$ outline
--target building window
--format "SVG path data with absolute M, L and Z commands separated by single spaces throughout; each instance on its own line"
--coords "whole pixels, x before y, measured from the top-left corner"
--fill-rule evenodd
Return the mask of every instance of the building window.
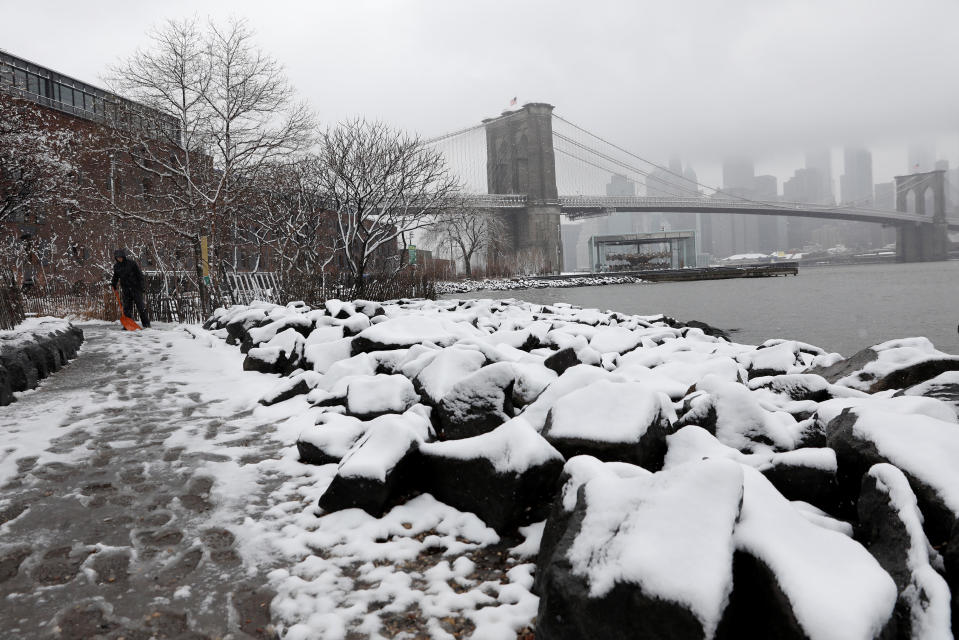
M 37 75 L 31 74 L 26 74 L 26 87 L 28 92 L 34 94 L 39 94 L 39 79 Z
M 19 88 L 24 89 L 26 88 L 26 72 L 15 68 L 14 73 L 14 85 Z
M 63 85 L 59 85 L 60 89 L 59 94 L 59 101 L 67 105 L 73 105 L 73 90 L 70 88 Z

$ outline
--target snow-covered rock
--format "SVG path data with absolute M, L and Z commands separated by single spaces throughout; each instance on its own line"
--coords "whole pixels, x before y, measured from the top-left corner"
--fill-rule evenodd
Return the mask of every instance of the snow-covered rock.
M 564 461 L 563 457 L 522 418 L 515 418 L 485 434 L 462 439 L 422 444 L 420 449 L 423 478 L 423 489 L 448 505 L 477 514 L 487 525 L 501 532 L 514 531 L 517 527 L 545 518 Z
M 420 398 L 409 379 L 401 375 L 378 374 L 373 376 L 358 376 L 352 379 L 347 386 L 346 399 L 346 409 L 349 414 L 364 420 L 371 419 L 387 413 L 401 414 L 418 402 Z
M 743 493 L 743 467 L 729 460 L 709 460 L 682 465 L 659 473 L 622 478 L 610 473 L 601 473 L 583 483 L 577 491 L 572 515 L 552 554 L 539 565 L 540 605 L 537 626 L 537 636 L 560 639 L 603 638 L 710 638 L 716 632 L 733 585 L 733 536 Z
M 422 416 L 412 411 L 402 415 L 388 414 L 370 421 L 365 434 L 355 442 L 340 462 L 335 477 L 319 501 L 319 507 L 328 512 L 351 508 L 359 508 L 375 516 L 381 515 L 391 498 L 415 485 L 415 476 L 419 469 L 416 455 L 421 441 L 428 435 L 428 424 Z
M 672 410 L 668 398 L 637 383 L 600 380 L 564 395 L 550 409 L 543 432 L 544 437 L 568 458 L 578 455 L 590 455 L 605 461 L 630 462 L 654 471 L 660 469 L 666 450 L 665 438 L 670 426 L 668 415 Z
M 890 414 L 882 411 L 857 408 L 845 410 L 828 425 L 828 445 L 836 451 L 839 466 L 838 478 L 847 511 L 852 510 L 859 496 L 862 478 L 875 463 L 888 462 L 899 468 L 908 479 L 924 517 L 924 528 L 933 545 L 937 546 L 947 541 L 959 517 L 959 465 L 955 464 L 959 456 L 959 426 L 952 422 L 947 422 L 923 415 Z
M 950 591 L 945 581 L 932 564 L 941 565 L 942 560 L 930 544 L 922 528 L 922 517 L 914 494 L 905 475 L 893 465 L 882 463 L 873 466 L 864 477 L 858 505 L 861 540 L 884 569 L 895 581 L 899 595 L 897 610 L 897 633 L 899 637 L 945 640 L 952 637 L 950 614 Z
M 437 407 L 437 415 L 441 428 L 441 436 L 445 439 L 454 439 L 470 437 L 491 431 L 513 417 L 512 390 L 516 375 L 514 367 L 509 363 L 495 363 L 478 370 L 456 383 L 443 397 Z
M 795 509 L 761 473 L 743 466 L 744 487 L 741 510 L 734 534 L 735 554 L 733 576 L 734 585 L 724 617 L 722 635 L 732 638 L 809 638 L 813 640 L 840 640 L 890 637 L 897 595 L 896 584 L 866 549 L 846 535 L 812 523 Z
M 280 332 L 262 346 L 252 348 L 247 352 L 247 356 L 244 362 L 244 370 L 257 371 L 263 373 L 277 373 L 283 375 L 289 374 L 300 366 L 303 357 L 305 342 L 303 335 L 295 329 L 291 327 Z

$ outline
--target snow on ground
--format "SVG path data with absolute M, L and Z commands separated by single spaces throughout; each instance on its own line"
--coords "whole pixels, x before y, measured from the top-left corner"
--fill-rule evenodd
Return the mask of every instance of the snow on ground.
M 143 448 L 142 435 L 122 435 L 118 423 L 136 420 L 144 405 L 155 408 L 165 425 L 153 437 L 165 450 L 191 453 L 191 477 L 209 478 L 211 509 L 203 521 L 230 531 L 248 576 L 260 575 L 275 594 L 269 610 L 283 640 L 379 638 L 528 638 L 543 612 L 533 589 L 535 562 L 550 526 L 538 516 L 517 529 L 495 531 L 473 513 L 455 508 L 412 486 L 391 493 L 381 518 L 354 507 L 326 513 L 317 505 L 336 479 L 385 484 L 411 453 L 432 452 L 454 461 L 488 460 L 494 473 L 521 474 L 563 457 L 546 439 L 599 443 L 612 461 L 572 454 L 555 489 L 563 512 L 588 504 L 566 559 L 596 599 L 623 583 L 637 585 L 652 599 L 681 603 L 711 638 L 731 597 L 732 555 L 744 550 L 771 567 L 803 632 L 812 638 L 869 637 L 883 627 L 898 596 L 891 579 L 853 535 L 854 527 L 826 507 L 784 497 L 765 472 L 793 468 L 824 477 L 837 472 L 837 456 L 817 430 L 849 408 L 863 419 L 855 434 L 870 438 L 889 463 L 913 468 L 959 514 L 950 461 L 956 453 L 955 407 L 940 399 L 852 390 L 810 373 L 817 364 L 832 364 L 838 356 L 793 341 L 771 341 L 759 347 L 736 344 L 693 328 L 672 326 L 663 316 L 632 316 L 559 304 L 546 307 L 513 300 L 346 302 L 332 300 L 319 310 L 263 304 L 217 310 L 212 328 L 172 327 L 135 334 L 118 333 L 109 358 L 103 344 L 83 347 L 109 366 L 117 366 L 121 380 L 60 390 L 56 403 L 41 404 L 43 420 L 30 415 L 27 401 L 0 417 L 6 445 L 0 455 L 0 482 L 13 479 L 26 458 L 36 465 L 80 465 L 90 453 L 81 446 L 56 446 L 68 432 L 81 444 L 92 436 L 111 437 L 113 452 Z M 930 344 L 913 339 L 884 344 L 872 371 L 877 377 L 940 355 Z M 914 530 L 923 526 L 907 481 L 880 467 L 879 473 Z M 245 333 L 250 356 L 269 365 L 272 349 L 283 353 L 287 376 L 243 370 L 244 354 L 224 340 Z M 648 439 L 661 458 L 647 470 L 616 457 L 616 446 L 635 447 Z M 315 465 L 301 463 L 297 443 L 313 446 L 338 463 Z M 165 598 L 189 606 L 201 597 L 200 589 L 179 584 Z M 930 575 L 917 581 L 938 591 L 933 624 L 942 626 L 942 586 Z M 166 483 L 163 464 L 143 465 L 144 473 Z M 933 446 L 908 442 L 911 427 L 926 433 Z M 461 428 L 460 440 L 438 439 Z M 46 380 L 33 397 L 44 398 Z M 954 379 L 943 373 L 938 388 Z

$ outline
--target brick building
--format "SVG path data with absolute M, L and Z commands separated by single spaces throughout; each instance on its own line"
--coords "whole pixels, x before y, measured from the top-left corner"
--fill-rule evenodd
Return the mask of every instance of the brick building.
M 55 155 L 54 169 L 39 177 L 49 192 L 16 208 L 2 219 L 3 236 L 0 243 L 5 250 L 0 259 L 23 282 L 88 282 L 101 280 L 112 267 L 112 250 L 117 247 L 129 247 L 148 269 L 156 262 L 143 245 L 143 240 L 156 234 L 148 234 L 144 224 L 110 215 L 113 204 L 130 201 L 155 187 L 149 178 L 116 145 L 115 134 L 119 127 L 141 126 L 141 121 L 170 128 L 167 133 L 176 135 L 176 120 L 103 90 L 0 50 L 0 109 L 22 136 L 5 141 L 8 147 L 0 152 L 18 154 L 17 144 L 39 155 Z M 0 189 L 6 195 L 22 170 L 5 155 L 5 170 L 0 171 Z M 164 246 L 164 251 L 181 251 L 173 246 Z

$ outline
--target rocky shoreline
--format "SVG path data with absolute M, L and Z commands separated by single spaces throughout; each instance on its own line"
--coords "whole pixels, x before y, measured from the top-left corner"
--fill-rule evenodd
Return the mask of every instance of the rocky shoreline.
M 348 630 L 390 628 L 394 609 L 362 594 L 389 589 L 395 606 L 439 637 L 460 637 L 442 625 L 454 614 L 466 618 L 475 637 L 600 638 L 666 637 L 949 638 L 959 594 L 959 357 L 939 352 L 924 337 L 889 341 L 846 358 L 800 342 L 774 339 L 758 346 L 736 344 L 706 325 L 572 307 L 486 300 L 332 302 L 319 309 L 262 304 L 218 310 L 204 327 L 246 353 L 244 368 L 280 376 L 274 388 L 264 390 L 261 404 L 298 403 L 307 419 L 295 443 L 305 469 L 318 464 L 310 506 L 284 530 L 291 540 L 311 540 L 296 567 L 275 576 L 278 599 L 272 604 L 289 638 L 314 637 L 319 616 Z M 469 554 L 507 539 L 526 541 L 509 549 L 506 577 L 482 581 Z M 354 609 L 330 608 L 318 594 L 331 579 L 344 580 L 348 566 Z M 442 580 L 459 585 L 470 606 L 443 594 Z M 447 559 L 424 570 L 418 562 L 437 555 Z M 479 518 L 474 524 L 443 525 L 472 514 Z M 335 551 L 349 539 L 351 564 Z
M 616 284 L 632 284 L 644 282 L 641 278 L 630 276 L 573 276 L 566 278 L 508 278 L 475 280 L 469 279 L 453 281 L 444 281 L 436 284 L 436 292 L 440 295 L 460 294 L 486 290 L 493 291 L 518 290 L 544 288 L 564 288 L 586 286 L 598 286 Z

